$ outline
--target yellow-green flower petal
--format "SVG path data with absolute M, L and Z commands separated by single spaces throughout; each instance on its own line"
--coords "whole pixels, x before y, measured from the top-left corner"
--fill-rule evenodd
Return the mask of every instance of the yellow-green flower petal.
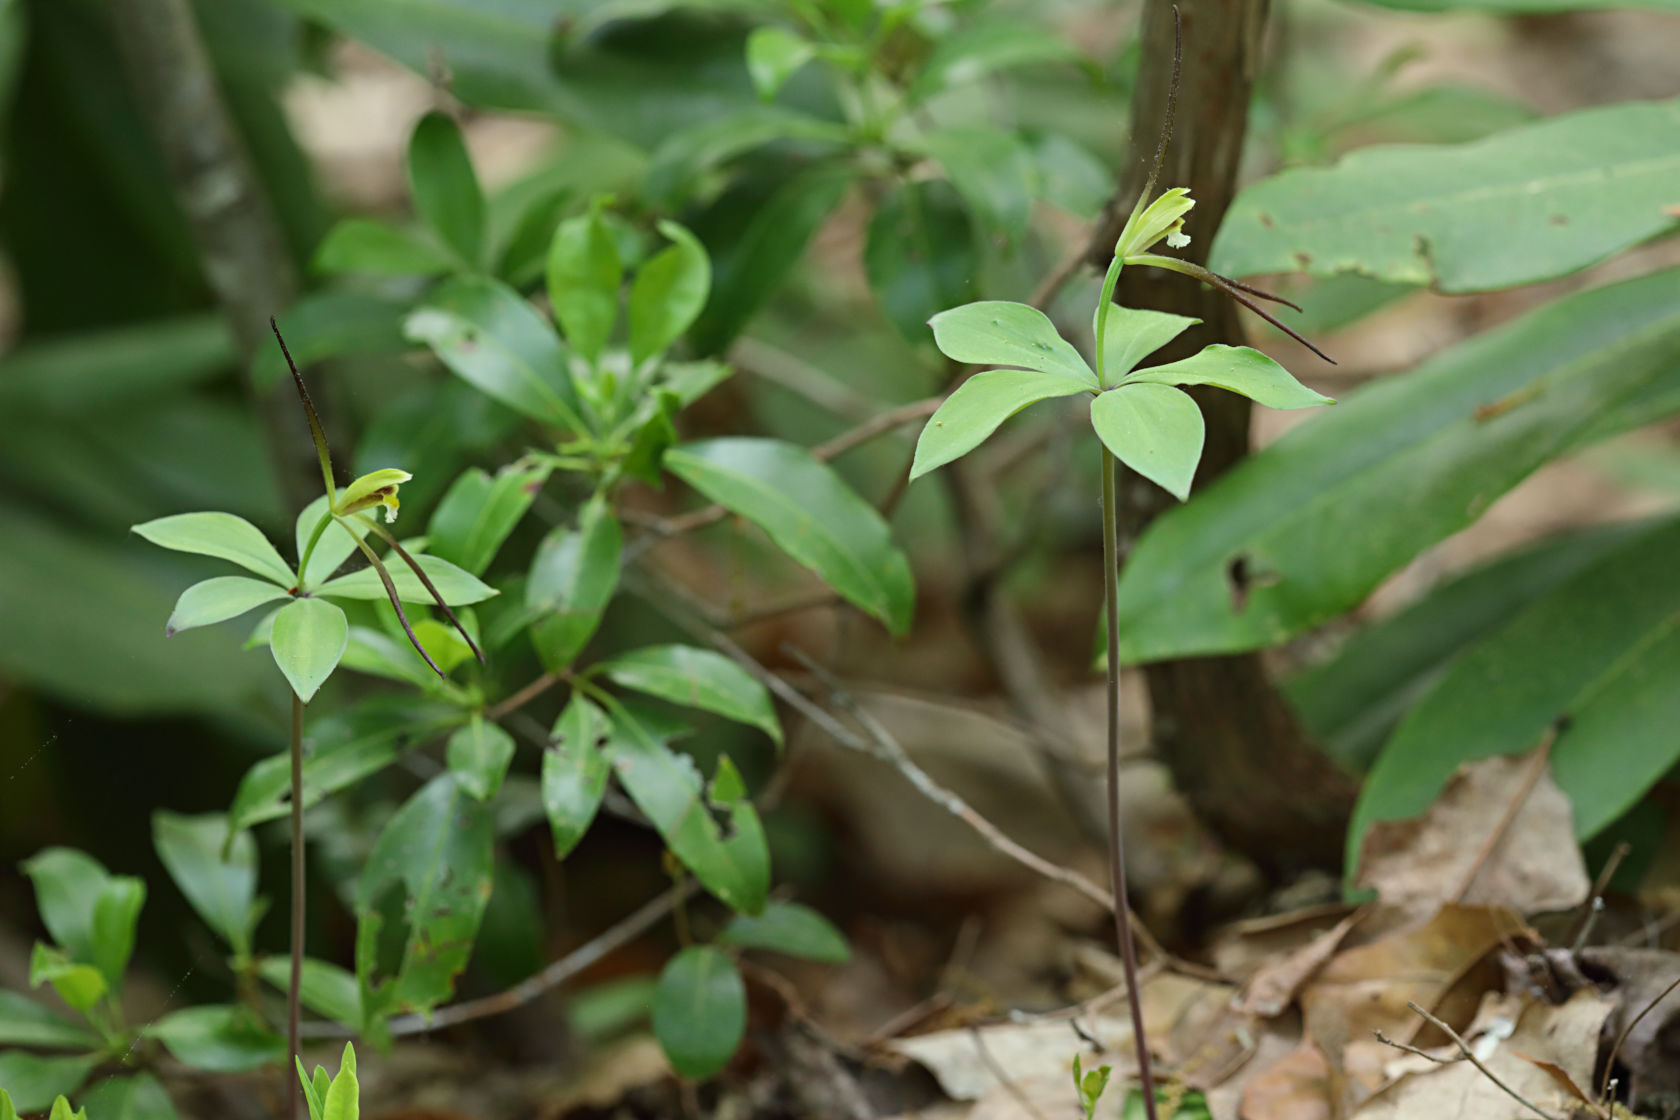
M 394 520 L 400 504 L 397 497 L 397 486 L 413 477 L 409 472 L 393 468 L 384 468 L 364 475 L 352 482 L 339 496 L 334 512 L 340 515 L 347 515 L 382 504 L 387 510 L 386 518 L 388 522 Z

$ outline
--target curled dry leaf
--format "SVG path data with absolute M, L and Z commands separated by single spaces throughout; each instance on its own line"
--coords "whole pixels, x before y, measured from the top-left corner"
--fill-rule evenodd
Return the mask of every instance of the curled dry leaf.
M 1447 902 L 1507 907 L 1522 913 L 1572 908 L 1585 900 L 1591 888 L 1576 840 L 1570 803 L 1552 779 L 1549 766 L 1533 753 L 1489 758 L 1462 765 L 1430 809 L 1419 818 L 1372 824 L 1361 848 L 1358 885 L 1377 889 L 1384 908 L 1397 908 L 1414 921 L 1423 919 Z M 1532 767 L 1542 767 L 1536 779 Z
M 1331 958 L 1347 935 L 1365 914 L 1365 910 L 1356 910 L 1337 924 L 1294 952 L 1260 969 L 1250 980 L 1243 993 L 1238 1009 L 1242 1013 L 1269 1018 L 1279 1015 L 1290 1005 L 1304 984 Z

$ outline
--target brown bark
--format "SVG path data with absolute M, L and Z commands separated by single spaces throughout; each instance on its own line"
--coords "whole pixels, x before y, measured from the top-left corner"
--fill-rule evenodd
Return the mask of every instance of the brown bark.
M 1146 666 L 1156 748 L 1199 817 L 1220 836 L 1274 874 L 1305 866 L 1335 867 L 1341 858 L 1342 837 L 1356 789 L 1351 779 L 1312 743 L 1293 712 L 1269 682 L 1257 654 L 1166 661 Z M 1175 255 L 1205 264 L 1213 236 L 1233 196 L 1253 81 L 1260 63 L 1268 0 L 1176 0 L 1182 19 L 1184 52 L 1176 124 L 1156 190 L 1186 186 L 1197 203 L 1185 225 L 1193 243 Z M 1145 6 L 1143 62 L 1132 110 L 1130 158 L 1117 194 L 1092 245 L 1091 264 L 1105 269 L 1121 225 L 1147 178 L 1166 110 L 1172 72 L 1174 13 L 1172 0 L 1149 0 Z M 1135 267 L 1124 270 L 1115 299 L 1125 304 L 1194 316 L 1203 320 L 1160 353 L 1158 361 L 1178 360 L 1212 343 L 1244 343 L 1235 305 L 1227 296 L 1180 274 Z M 1198 491 L 1248 454 L 1251 402 L 1230 392 L 1194 389 L 1208 426 L 1205 451 L 1195 482 Z M 1122 555 L 1148 523 L 1173 503 L 1162 489 L 1131 472 L 1121 473 Z

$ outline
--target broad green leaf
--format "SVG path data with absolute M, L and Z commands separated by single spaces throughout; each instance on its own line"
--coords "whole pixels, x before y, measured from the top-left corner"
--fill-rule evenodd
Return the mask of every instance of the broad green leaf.
M 1334 617 L 1359 603 L 1383 578 L 1433 543 L 1474 520 L 1498 497 L 1542 463 L 1575 444 L 1605 412 L 1655 380 L 1680 375 L 1680 270 L 1669 270 L 1565 297 L 1440 355 L 1407 375 L 1384 379 L 1289 433 L 1218 479 L 1196 501 L 1157 520 L 1137 543 L 1122 574 L 1119 598 L 1121 655 L 1129 662 L 1258 648 Z M 1406 517 L 1373 517 L 1378 509 L 1405 509 Z
M 779 548 L 814 572 L 840 594 L 899 635 L 907 632 L 914 603 L 913 579 L 906 555 L 893 544 L 888 524 L 831 469 L 800 448 L 776 440 L 752 438 L 723 438 L 674 447 L 665 454 L 665 467 L 710 499 L 761 526 Z
M 493 820 L 489 808 L 467 795 L 453 775 L 445 772 L 420 789 L 384 826 L 358 882 L 356 900 L 357 923 L 401 922 L 391 933 L 402 940 L 401 966 L 392 978 L 384 978 L 371 938 L 357 937 L 358 982 L 379 993 L 380 1001 L 407 1010 L 426 1012 L 452 995 L 455 976 L 466 966 L 490 890 L 494 843 Z
M 475 716 L 471 723 L 452 734 L 447 745 L 447 764 L 462 790 L 482 802 L 492 801 L 499 790 L 515 751 L 515 745 L 511 736 L 497 724 Z
M 1320 275 L 1353 270 L 1384 280 L 1433 286 L 1444 292 L 1470 292 L 1536 282 L 1567 274 L 1675 227 L 1673 183 L 1680 178 L 1680 101 L 1626 104 L 1584 110 L 1461 145 L 1394 145 L 1360 149 L 1333 167 L 1289 169 L 1244 191 L 1233 204 L 1213 245 L 1211 267 L 1232 276 L 1300 270 Z
M 370 219 L 351 218 L 341 221 L 331 229 L 316 250 L 312 264 L 316 272 L 329 274 L 348 273 L 430 276 L 455 271 L 461 264 L 450 252 L 426 236 Z
M 912 342 L 925 339 L 925 325 L 940 311 L 968 301 L 976 294 L 980 263 L 969 213 L 951 185 L 938 179 L 896 184 L 878 205 L 868 230 L 863 261 L 868 282 L 887 320 Z
M 153 845 L 167 870 L 200 917 L 242 957 L 250 953 L 252 932 L 263 907 L 256 897 L 257 855 L 255 842 L 248 832 L 234 833 L 230 850 L 224 851 L 229 833 L 226 815 L 215 813 L 189 817 L 158 809 L 152 816 Z
M 81 1110 L 73 1110 L 65 1096 L 60 1095 L 54 1101 L 47 1120 L 88 1120 L 85 1109 Z
M 761 729 L 780 745 L 783 735 L 767 688 L 733 661 L 716 651 L 681 645 L 650 646 L 617 656 L 595 669 L 620 686 L 653 695 L 678 704 L 699 708 Z
M 1014 246 L 1027 231 L 1034 194 L 1036 170 L 1029 152 L 1014 133 L 984 126 L 960 126 L 932 130 L 922 140 L 925 150 L 944 167 L 945 173 L 983 229 L 1007 246 Z
M 560 327 L 571 349 L 591 363 L 598 360 L 617 319 L 623 268 L 613 235 L 604 222 L 598 205 L 587 213 L 561 222 L 555 231 L 547 258 L 547 291 Z
M 0 1045 L 73 1049 L 95 1049 L 100 1041 L 97 1035 L 86 1027 L 68 1019 L 19 992 L 0 990 Z
M 577 529 L 559 525 L 544 538 L 534 558 L 525 590 L 526 607 L 539 614 L 530 626 L 532 640 L 546 669 L 558 672 L 570 666 L 594 634 L 619 582 L 623 531 L 603 495 L 597 494 L 581 507 Z
M 373 530 L 365 524 L 351 519 L 352 530 L 328 516 L 329 506 L 327 498 L 324 494 L 310 503 L 297 517 L 295 525 L 295 539 L 300 564 L 311 537 L 324 518 L 326 522 L 310 556 L 307 571 L 303 573 L 302 586 L 316 588 L 331 576 L 357 548 L 356 540 L 367 536 Z
M 968 453 L 990 436 L 1005 420 L 1038 401 L 1090 391 L 1087 387 L 1059 374 L 1007 369 L 981 372 L 967 379 L 940 405 L 919 436 L 909 478 L 915 479 Z
M 1030 65 L 1078 61 L 1080 57 L 1068 43 L 1052 34 L 1040 23 L 1021 21 L 993 21 L 968 28 L 939 40 L 908 92 L 911 102 L 921 101 L 947 87 L 974 81 L 996 71 Z
M 650 357 L 663 351 L 693 323 L 706 303 L 711 283 L 710 263 L 705 250 L 689 231 L 673 222 L 662 221 L 658 228 L 663 235 L 674 243 L 641 265 L 631 286 L 628 313 L 629 345 L 632 363 L 637 366 Z
M 217 512 L 199 512 L 168 516 L 133 526 L 133 530 L 147 540 L 164 548 L 210 556 L 231 561 L 288 589 L 296 584 L 296 577 L 272 545 L 254 525 L 239 516 Z
M 1114 176 L 1107 166 L 1085 146 L 1059 133 L 1051 132 L 1038 137 L 1032 148 L 1036 177 L 1035 195 L 1083 220 L 1095 221 L 1112 192 Z
M 844 963 L 850 956 L 847 941 L 838 929 L 817 911 L 797 903 L 772 901 L 756 916 L 736 914 L 716 939 L 716 943 L 744 948 L 764 949 L 796 957 L 828 963 Z
M 446 366 L 485 394 L 541 422 L 578 434 L 586 432 L 580 401 L 567 368 L 567 355 L 549 324 L 513 290 L 484 277 L 455 277 L 430 293 L 425 304 L 407 318 L 404 334 L 412 341 L 428 345 Z
M 145 884 L 138 878 L 111 874 L 97 861 L 82 852 L 53 846 L 22 862 L 21 867 L 32 880 L 43 925 L 74 962 L 95 966 L 111 987 L 119 987 L 133 943 L 134 926 L 145 895 Z
M 74 1010 L 85 1014 L 107 994 L 109 986 L 100 970 L 92 965 L 76 963 L 63 950 L 36 942 L 31 953 L 29 979 L 32 988 L 44 983 L 50 983 L 63 1001 Z
M 737 772 L 726 756 L 721 758 L 709 797 L 692 758 L 671 752 L 642 720 L 615 702 L 608 705 L 614 727 L 611 764 L 626 792 L 657 829 L 670 849 L 709 891 L 734 910 L 755 914 L 763 909 L 769 885 L 769 852 L 761 823 L 750 801 L 744 795 Z M 717 813 L 727 814 L 730 826 L 727 836 L 720 827 Z
M 1336 403 L 1331 399 L 1304 386 L 1276 361 L 1249 347 L 1235 347 L 1217 344 L 1208 346 L 1194 356 L 1175 362 L 1134 371 L 1126 376 L 1126 384 L 1211 385 L 1237 393 L 1267 407 L 1277 409 L 1296 409 Z
M 1202 320 L 1149 310 L 1116 306 L 1109 307 L 1104 334 L 1103 375 L 1105 386 L 1116 386 L 1149 355 L 1169 343 L 1185 330 Z M 1096 333 L 1096 317 L 1102 311 L 1099 307 L 1093 316 L 1093 338 Z
M 612 726 L 604 711 L 586 697 L 575 692 L 553 727 L 553 746 L 544 753 L 541 777 L 542 804 L 553 833 L 556 859 L 564 859 L 583 837 L 597 814 L 611 770 Z
M 286 1055 L 285 1040 L 262 1024 L 250 1008 L 239 1005 L 206 1005 L 173 1012 L 142 1029 L 142 1035 L 161 1041 L 174 1057 L 194 1068 L 217 1073 L 243 1072 L 282 1061 Z
M 701 232 L 714 247 L 711 296 L 689 335 L 696 351 L 717 354 L 729 346 L 782 284 L 804 254 L 812 238 L 847 195 L 858 175 L 855 168 L 846 164 L 821 164 L 789 179 L 765 199 L 747 183 L 739 192 L 725 192 L 708 216 L 712 220 Z
M 747 68 L 759 97 L 765 101 L 773 100 L 776 94 L 791 75 L 814 57 L 816 52 L 812 44 L 800 36 L 779 27 L 767 26 L 754 29 L 747 38 L 746 49 Z
M 85 1056 L 45 1056 L 17 1050 L 0 1053 L 0 1085 L 5 1086 L 0 1098 L 9 1094 L 11 1105 L 20 1112 L 28 1113 L 47 1110 L 56 1097 L 73 1094 L 103 1059 L 98 1053 Z M 0 1107 L 7 1102 L 0 1100 Z
M 459 724 L 467 717 L 453 704 L 416 700 L 411 696 L 373 697 L 351 708 L 306 723 L 305 735 L 308 748 L 303 765 L 303 796 L 305 808 L 385 767 L 421 742 Z M 256 824 L 284 816 L 288 811 L 290 776 L 288 751 L 282 750 L 254 764 L 242 778 L 229 811 L 229 839 Z
M 1125 465 L 1159 485 L 1184 502 L 1187 498 L 1200 459 L 1205 431 L 1201 413 L 1194 401 L 1180 390 L 1159 384 L 1126 384 L 1099 394 L 1091 402 L 1091 424 L 1104 445 Z
M 202 313 L 121 326 L 90 327 L 36 341 L 26 341 L 6 355 L 6 376 L 0 379 L 0 409 L 7 415 L 82 418 L 95 409 L 106 409 L 164 398 L 176 400 L 175 391 L 201 384 L 232 368 L 235 362 L 232 337 L 224 319 L 218 313 Z
M 240 576 L 212 577 L 193 585 L 183 592 L 165 626 L 166 635 L 171 636 L 189 629 L 221 622 L 238 616 L 258 606 L 288 597 L 287 590 L 271 583 Z
M 179 1120 L 167 1091 L 153 1075 L 142 1072 L 131 1076 L 113 1077 L 99 1082 L 80 1097 L 85 1112 L 95 1120 Z
M 420 119 L 411 136 L 408 154 L 409 179 L 416 211 L 425 223 L 470 266 L 482 267 L 484 253 L 485 201 L 456 121 L 440 111 L 432 111 Z
M 654 154 L 643 187 L 648 199 L 672 213 L 688 200 L 707 171 L 747 152 L 775 142 L 799 142 L 821 150 L 840 147 L 848 141 L 847 129 L 838 124 L 780 108 L 757 105 L 683 129 L 672 129 Z
M 1283 691 L 1320 744 L 1342 764 L 1355 771 L 1365 771 L 1402 716 L 1431 687 L 1454 654 L 1477 641 L 1563 581 L 1649 525 L 1635 523 L 1611 525 L 1550 539 L 1457 577 L 1395 615 L 1366 626 L 1343 643 L 1328 660 L 1296 673 L 1283 682 Z
M 1680 718 L 1680 691 L 1672 686 L 1680 671 L 1680 584 L 1672 578 L 1680 521 L 1668 519 L 1638 533 L 1570 577 L 1450 663 L 1432 690 L 1412 709 L 1383 748 L 1362 788 L 1348 834 L 1348 867 L 1353 868 L 1364 833 L 1373 821 L 1406 818 L 1423 811 L 1461 762 L 1531 749 L 1557 720 L 1565 720 L 1551 748 L 1552 775 L 1573 804 L 1576 835 L 1589 838 L 1625 812 L 1680 759 L 1680 745 L 1672 732 Z
M 359 1120 L 359 1083 L 354 1067 L 347 1069 L 343 1067 L 333 1079 L 323 1101 L 323 1120 Z
M 358 990 L 355 975 L 332 963 L 306 957 L 303 961 L 300 981 L 300 1002 L 308 1009 L 332 1021 L 353 1026 L 360 1022 Z M 259 962 L 258 971 L 262 978 L 282 993 L 290 989 L 290 959 L 284 956 L 269 956 Z
M 493 478 L 477 466 L 458 476 L 435 510 L 427 527 L 428 551 L 455 564 L 475 576 L 481 576 L 541 490 L 551 471 L 547 465 L 529 465 L 517 462 L 501 468 Z
M 1082 388 L 1095 391 L 1098 387 L 1097 377 L 1069 342 L 1062 338 L 1046 315 L 1027 305 L 1005 301 L 982 301 L 951 308 L 934 315 L 929 323 L 940 351 L 955 361 L 983 365 L 1018 367 L 1069 379 Z
M 276 663 L 298 697 L 307 703 L 336 667 L 346 648 L 348 637 L 348 622 L 341 608 L 323 599 L 296 599 L 277 612 L 270 633 L 270 650 Z
M 651 1016 L 655 1034 L 673 1069 L 684 1078 L 705 1079 L 719 1072 L 733 1056 L 744 1035 L 746 1020 L 746 988 L 730 955 L 709 946 L 690 946 L 674 955 L 662 970 L 655 993 Z
M 321 290 L 302 297 L 278 320 L 289 350 L 301 370 L 324 359 L 404 352 L 409 348 L 400 328 L 411 302 L 347 288 Z M 252 357 L 251 376 L 258 388 L 267 389 L 289 375 L 284 357 L 277 345 L 264 345 Z
M 439 557 L 422 553 L 412 555 L 447 604 L 454 606 L 473 604 L 495 596 L 499 593 L 470 573 Z M 370 565 L 328 581 L 315 590 L 316 595 L 358 600 L 388 601 L 386 590 L 377 572 Z M 385 563 L 401 602 L 431 605 L 435 600 L 411 569 L 394 555 Z
M 406 637 L 399 639 L 379 630 L 353 625 L 349 628 L 346 650 L 340 661 L 341 667 L 354 671 L 406 682 L 422 689 L 431 689 L 439 683 L 437 673 L 423 661 Z M 443 626 L 430 619 L 411 620 L 416 636 L 442 672 L 447 674 L 473 655 L 451 627 Z

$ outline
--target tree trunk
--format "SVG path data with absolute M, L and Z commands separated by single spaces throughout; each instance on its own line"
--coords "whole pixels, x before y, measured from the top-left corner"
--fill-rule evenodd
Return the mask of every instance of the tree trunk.
M 1163 661 L 1146 667 L 1156 750 L 1196 812 L 1217 834 L 1276 876 L 1306 866 L 1337 867 L 1355 791 L 1354 782 L 1311 742 L 1291 709 L 1269 682 L 1257 654 Z M 1176 0 L 1182 19 L 1184 55 L 1175 126 L 1156 190 L 1187 186 L 1197 204 L 1185 224 L 1193 243 L 1178 255 L 1205 264 L 1214 235 L 1233 196 L 1253 82 L 1260 63 L 1268 0 Z M 1143 59 L 1132 110 L 1130 159 L 1091 252 L 1093 266 L 1106 268 L 1119 229 L 1148 176 L 1168 104 L 1174 44 L 1174 4 L 1169 0 L 1149 0 L 1145 5 Z M 1121 303 L 1202 318 L 1160 354 L 1160 362 L 1178 360 L 1214 343 L 1244 343 L 1235 305 L 1227 296 L 1177 273 L 1135 267 L 1124 270 L 1115 299 Z M 1251 403 L 1234 393 L 1192 388 L 1207 422 L 1207 440 L 1195 485 L 1200 490 L 1248 454 Z M 1169 494 L 1134 472 L 1121 473 L 1122 556 L 1143 528 L 1173 502 Z

